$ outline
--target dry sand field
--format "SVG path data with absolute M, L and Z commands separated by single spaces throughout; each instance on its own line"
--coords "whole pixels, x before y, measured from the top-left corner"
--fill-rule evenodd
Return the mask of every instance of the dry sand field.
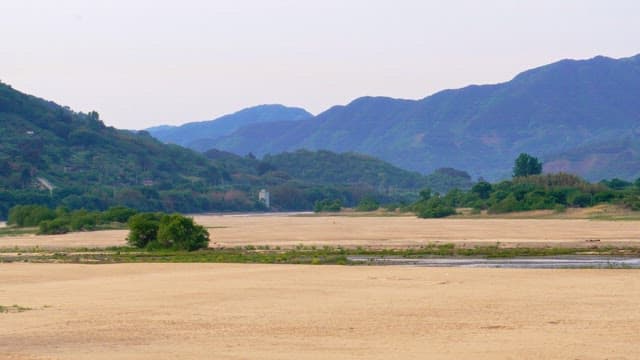
M 195 216 L 195 221 L 208 227 L 212 236 L 211 247 L 225 246 L 262 245 L 293 247 L 299 244 L 312 245 L 388 247 L 402 247 L 417 246 L 436 242 L 471 245 L 500 243 L 505 246 L 563 246 L 578 247 L 598 244 L 640 246 L 640 221 L 610 221 L 575 219 L 420 219 L 410 216 L 369 217 L 337 216 L 208 216 Z M 0 236 L 0 248 L 37 246 L 50 248 L 79 247 L 100 247 L 125 245 L 127 230 L 116 230 L 85 233 L 77 233 L 55 236 Z
M 538 270 L 384 267 L 201 264 L 137 264 L 93 265 L 0 263 L 0 304 L 30 307 L 30 311 L 0 313 L 0 358 L 7 359 L 620 359 L 640 359 L 640 275 L 634 270 Z
M 404 359 L 640 359 L 640 273 L 636 270 L 546 270 L 408 267 L 404 266 L 322 266 L 226 264 L 117 264 L 107 265 L 0 263 L 0 312 L 0 359 Z M 297 216 L 196 216 L 196 221 L 210 228 L 213 246 L 265 245 L 291 247 L 299 244 L 345 246 L 404 247 L 439 242 L 473 245 L 499 242 L 511 246 L 592 246 L 597 239 L 599 244 L 640 245 L 640 226 L 635 221 L 597 221 L 570 219 L 458 219 L 424 220 L 410 217 Z M 0 248 L 41 246 L 54 248 L 101 247 L 125 244 L 127 231 L 119 230 L 51 236 L 0 236 Z

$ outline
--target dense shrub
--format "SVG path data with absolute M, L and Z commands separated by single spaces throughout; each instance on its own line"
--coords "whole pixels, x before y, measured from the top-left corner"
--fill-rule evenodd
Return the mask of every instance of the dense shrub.
M 53 220 L 47 220 L 40 222 L 38 234 L 42 235 L 51 234 L 60 234 L 69 233 L 70 229 L 67 219 L 57 218 Z
M 153 241 L 157 239 L 158 230 L 160 221 L 162 215 L 158 213 L 140 213 L 130 217 L 128 224 L 130 231 L 126 241 L 130 244 L 129 245 L 139 248 L 143 248 Z
M 449 216 L 455 214 L 456 212 L 454 208 L 446 204 L 442 198 L 438 196 L 435 196 L 428 199 L 428 200 L 417 205 L 415 209 L 416 215 L 421 218 L 440 218 Z
M 178 214 L 164 215 L 160 221 L 157 235 L 157 239 L 155 243 L 151 243 L 151 247 L 156 247 L 191 251 L 207 247 L 209 242 L 209 232 L 202 226 L 195 224 L 192 218 L 188 218 Z
M 131 217 L 129 224 L 130 232 L 127 240 L 130 245 L 139 248 L 184 250 L 191 251 L 207 247 L 209 242 L 209 232 L 203 227 L 194 223 L 193 219 L 177 214 L 168 215 L 159 213 L 141 213 Z
M 640 196 L 637 192 L 633 192 L 625 195 L 621 200 L 621 204 L 629 209 L 637 211 L 640 210 Z
M 340 199 L 332 200 L 326 199 L 324 200 L 320 200 L 315 203 L 314 210 L 316 212 L 338 212 L 340 211 L 342 207 L 342 203 Z
M 31 227 L 38 226 L 40 222 L 47 220 L 51 220 L 56 217 L 55 212 L 47 207 L 35 205 L 19 205 L 10 209 L 7 224 L 22 227 Z
M 101 214 L 101 220 L 106 223 L 111 222 L 127 223 L 131 217 L 137 213 L 136 210 L 122 206 L 115 206 L 117 207 L 112 207 L 108 209 Z
M 69 215 L 69 226 L 72 231 L 90 231 L 95 230 L 97 225 L 100 214 L 95 212 L 89 212 L 85 210 L 79 210 L 75 211 Z
M 380 207 L 380 203 L 375 199 L 371 197 L 365 197 L 359 202 L 357 208 L 356 206 L 356 210 L 361 211 L 365 211 L 365 212 L 378 210 Z
M 480 182 L 469 191 L 452 190 L 444 196 L 432 195 L 429 189 L 420 192 L 420 199 L 411 206 L 411 210 L 421 217 L 428 217 L 449 212 L 434 211 L 448 207 L 453 209 L 462 207 L 472 208 L 477 211 L 484 209 L 493 214 L 546 209 L 550 210 L 563 211 L 568 207 L 587 207 L 602 203 L 617 203 L 633 210 L 640 210 L 640 189 L 631 183 L 616 179 L 595 184 L 590 183 L 572 174 L 558 173 L 560 174 L 542 174 L 518 177 L 511 180 L 492 184 Z M 440 199 L 430 202 L 434 198 Z

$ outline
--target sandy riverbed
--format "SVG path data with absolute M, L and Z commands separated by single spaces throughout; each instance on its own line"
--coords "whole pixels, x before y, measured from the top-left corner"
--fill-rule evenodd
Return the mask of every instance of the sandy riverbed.
M 290 247 L 300 244 L 311 245 L 397 247 L 417 246 L 435 242 L 466 244 L 494 244 L 499 241 L 502 245 L 518 246 L 565 246 L 576 247 L 602 244 L 640 246 L 640 223 L 636 221 L 608 221 L 576 219 L 422 219 L 406 216 L 399 217 L 299 216 L 195 216 L 196 221 L 210 228 L 212 239 L 211 246 L 225 246 L 264 245 Z M 0 237 L 0 248 L 17 246 L 28 247 L 99 247 L 124 245 L 127 234 L 126 230 L 76 233 L 57 236 L 37 236 L 33 235 Z
M 638 359 L 640 355 L 640 278 L 635 270 L 534 270 L 264 265 L 188 264 L 138 264 L 92 265 L 0 263 L 0 305 L 18 305 L 34 309 L 25 312 L 0 314 L 0 358 L 23 359 L 382 359 Z

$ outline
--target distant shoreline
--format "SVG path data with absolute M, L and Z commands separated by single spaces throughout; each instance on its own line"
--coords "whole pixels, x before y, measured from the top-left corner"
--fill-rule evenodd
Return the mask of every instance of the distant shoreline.
M 198 216 L 219 216 L 242 217 L 257 217 L 280 216 L 286 216 L 309 215 L 315 213 L 311 211 L 301 211 L 297 212 L 210 212 L 202 213 L 186 214 L 191 217 Z

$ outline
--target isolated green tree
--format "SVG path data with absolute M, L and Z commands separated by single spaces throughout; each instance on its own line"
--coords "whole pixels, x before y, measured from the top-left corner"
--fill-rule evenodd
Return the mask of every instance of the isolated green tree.
M 131 217 L 128 222 L 128 224 L 130 231 L 126 241 L 130 244 L 129 245 L 139 248 L 144 248 L 152 242 L 156 241 L 160 222 L 161 215 L 156 213 L 141 213 Z
M 184 250 L 191 251 L 207 247 L 210 240 L 208 231 L 202 226 L 195 224 L 192 218 L 185 217 L 179 214 L 164 215 L 160 220 L 157 237 L 157 245 L 162 248 L 169 248 L 179 250 Z
M 474 193 L 478 195 L 481 199 L 485 200 L 489 198 L 491 193 L 493 189 L 491 184 L 485 181 L 480 181 L 473 186 L 471 190 Z
M 542 164 L 537 158 L 525 153 L 521 153 L 515 161 L 515 164 L 513 170 L 513 177 L 521 177 L 540 174 L 542 171 Z

